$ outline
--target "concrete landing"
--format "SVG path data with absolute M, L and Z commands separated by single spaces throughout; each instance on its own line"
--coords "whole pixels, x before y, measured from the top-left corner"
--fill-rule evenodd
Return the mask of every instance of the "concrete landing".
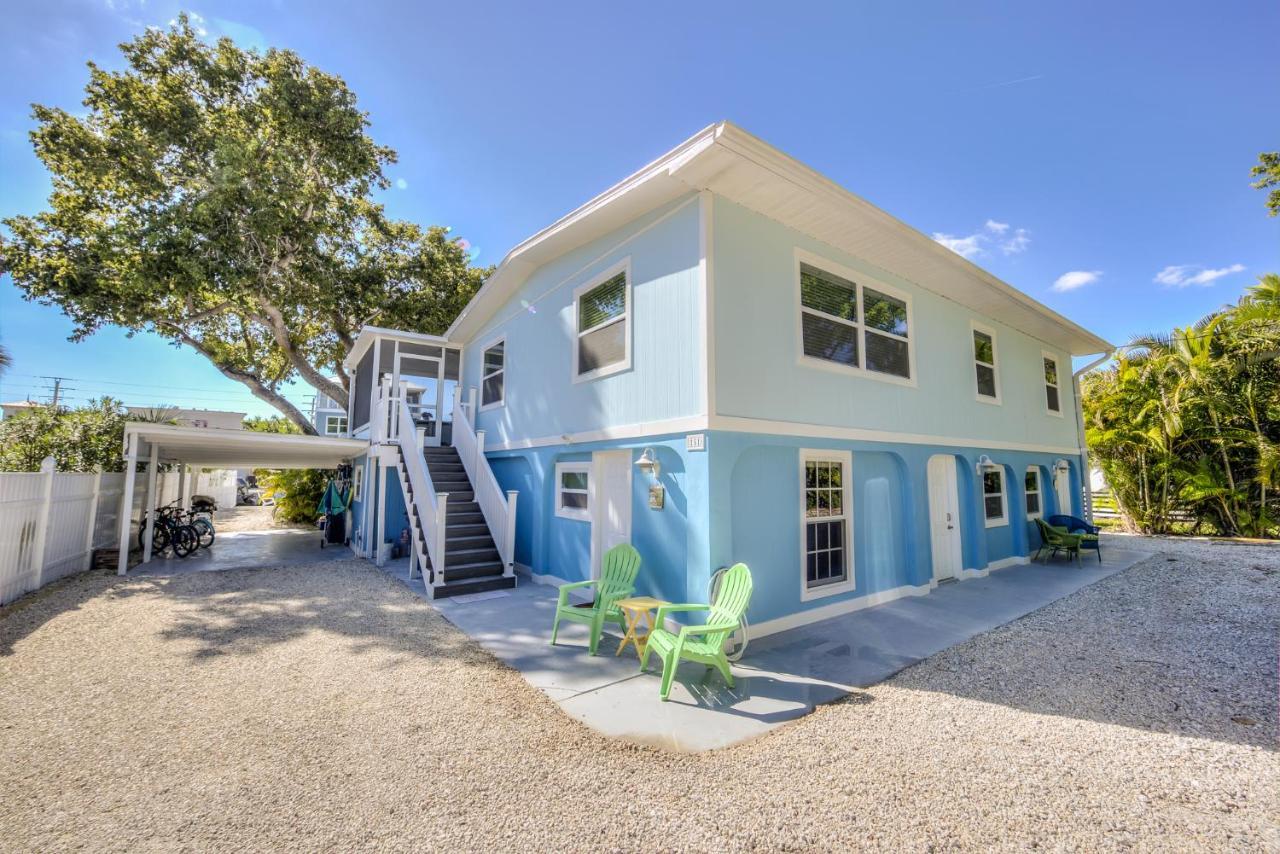
M 586 653 L 587 628 L 563 623 L 556 647 L 549 644 L 557 590 L 522 579 L 517 589 L 468 601 L 448 599 L 433 603 L 445 617 L 553 699 L 568 714 L 606 735 L 678 751 L 704 751 L 746 741 L 856 690 L 879 682 L 925 657 L 1036 610 L 1091 583 L 1127 568 L 1148 555 L 1103 545 L 1107 560 L 1099 565 L 1092 554 L 1080 566 L 1068 561 L 1010 567 L 983 578 L 944 584 L 926 596 L 908 598 L 751 641 L 744 660 L 733 667 L 736 686 L 730 690 L 715 672 L 690 662 L 681 665 L 668 703 L 658 700 L 660 662 L 651 658 L 649 674 L 640 674 L 636 654 L 630 647 L 617 657 L 618 635 L 602 638 L 597 657 Z M 407 579 L 407 561 L 397 561 L 384 568 L 425 598 L 422 582 Z
M 171 556 L 153 558 L 150 563 L 133 565 L 129 574 L 152 575 L 165 575 L 201 571 L 217 571 L 233 569 L 273 567 L 354 558 L 351 549 L 341 545 L 330 545 L 321 549 L 322 532 L 318 530 L 294 529 L 216 533 L 212 547 L 199 549 L 183 559 Z

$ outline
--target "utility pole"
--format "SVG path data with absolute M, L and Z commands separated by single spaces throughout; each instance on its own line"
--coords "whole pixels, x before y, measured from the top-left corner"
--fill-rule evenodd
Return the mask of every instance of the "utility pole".
M 64 378 L 58 377 L 42 377 L 42 378 L 53 381 L 52 399 L 50 405 L 55 408 L 59 405 L 61 385 Z

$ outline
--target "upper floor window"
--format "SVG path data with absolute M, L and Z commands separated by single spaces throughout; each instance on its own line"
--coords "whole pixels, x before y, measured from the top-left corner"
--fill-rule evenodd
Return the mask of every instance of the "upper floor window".
M 326 417 L 324 431 L 326 435 L 343 435 L 347 434 L 348 420 L 346 416 L 335 416 L 331 415 Z
M 996 353 L 996 341 L 994 331 L 974 324 L 972 328 L 973 352 L 975 367 L 977 397 L 981 402 L 1000 403 L 1000 394 Z
M 630 335 L 630 288 L 628 260 L 612 268 L 600 277 L 579 288 L 575 293 L 576 337 L 574 353 L 574 377 L 576 381 L 604 376 L 627 369 L 630 365 L 631 348 Z
M 1031 519 L 1040 518 L 1042 514 L 1040 479 L 1039 468 L 1035 466 L 1028 466 L 1024 479 L 1027 517 Z
M 504 386 L 505 368 L 505 339 L 498 341 L 484 350 L 482 356 L 481 409 L 503 405 L 505 398 Z
M 800 266 L 801 333 L 804 356 L 844 365 L 848 367 L 907 380 L 911 379 L 910 303 L 906 298 L 869 287 L 801 261 Z
M 990 466 L 983 470 L 982 475 L 985 527 L 992 527 L 1006 524 L 1007 520 L 1005 488 L 1003 467 L 997 466 Z
M 1044 353 L 1043 358 L 1044 379 L 1047 407 L 1050 413 L 1061 415 L 1059 385 L 1058 370 L 1056 358 Z

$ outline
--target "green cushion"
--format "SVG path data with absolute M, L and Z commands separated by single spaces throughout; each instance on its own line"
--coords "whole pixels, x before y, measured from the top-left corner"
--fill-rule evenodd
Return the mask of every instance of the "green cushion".
M 1066 535 L 1070 533 L 1068 527 L 1062 526 L 1048 525 L 1048 527 L 1056 533 Z

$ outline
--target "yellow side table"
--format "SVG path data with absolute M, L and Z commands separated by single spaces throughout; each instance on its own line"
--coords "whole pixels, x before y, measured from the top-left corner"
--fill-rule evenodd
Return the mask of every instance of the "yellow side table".
M 618 600 L 615 604 L 622 611 L 626 630 L 622 641 L 614 655 L 620 655 L 629 641 L 636 649 L 638 656 L 642 654 L 654 626 L 652 613 L 662 606 L 671 604 L 664 600 L 647 597 L 634 597 Z

